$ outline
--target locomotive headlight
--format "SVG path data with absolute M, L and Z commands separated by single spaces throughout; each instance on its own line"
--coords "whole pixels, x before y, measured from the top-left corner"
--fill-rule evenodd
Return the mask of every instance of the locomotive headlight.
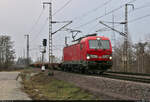
M 101 40 L 101 38 L 97 38 L 97 40 Z
M 86 58 L 88 59 L 93 58 L 98 58 L 98 55 L 92 55 L 88 54 Z
M 87 55 L 87 59 L 90 59 L 90 57 L 91 56 Z
M 112 60 L 112 56 L 110 56 L 109 59 Z
M 106 58 L 112 60 L 112 56 L 110 55 L 102 55 L 102 58 Z

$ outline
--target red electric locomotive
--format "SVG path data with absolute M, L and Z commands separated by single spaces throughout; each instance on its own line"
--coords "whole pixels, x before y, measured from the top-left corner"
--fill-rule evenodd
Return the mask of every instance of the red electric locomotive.
M 109 38 L 101 36 L 96 36 L 96 34 L 91 34 L 93 35 L 90 35 L 80 38 L 74 41 L 78 41 L 78 43 L 68 46 L 66 46 L 63 50 L 63 62 L 61 66 L 63 70 L 68 71 L 79 71 L 84 73 L 86 71 L 94 71 L 102 73 L 103 72 L 110 68 L 111 68 L 112 64 L 112 48 L 111 43 L 109 39 Z

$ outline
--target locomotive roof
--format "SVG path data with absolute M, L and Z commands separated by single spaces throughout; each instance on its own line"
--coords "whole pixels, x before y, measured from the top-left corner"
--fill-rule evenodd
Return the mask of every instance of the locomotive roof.
M 82 42 L 84 42 L 88 40 L 97 40 L 95 39 L 100 38 L 102 40 L 109 40 L 109 38 L 108 37 L 100 36 L 87 36 L 89 37 L 85 37 L 80 40 L 77 40 L 77 42 L 71 45 L 65 46 L 67 47 L 78 44 Z
M 87 40 L 97 40 L 95 39 L 100 38 L 102 40 L 109 40 L 109 38 L 108 37 L 100 36 L 91 36 L 81 39 L 80 43 L 81 42 Z

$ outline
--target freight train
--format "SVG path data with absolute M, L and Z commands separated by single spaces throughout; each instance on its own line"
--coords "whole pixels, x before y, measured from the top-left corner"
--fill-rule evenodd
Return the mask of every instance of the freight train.
M 102 73 L 106 71 L 112 67 L 112 51 L 111 40 L 110 42 L 109 38 L 102 36 L 98 36 L 95 34 L 91 34 L 93 35 L 88 35 L 73 41 L 78 42 L 75 44 L 64 47 L 63 52 L 63 56 L 62 63 L 59 63 L 59 66 L 61 70 L 66 71 L 75 71 L 83 73 L 90 72 L 95 72 Z

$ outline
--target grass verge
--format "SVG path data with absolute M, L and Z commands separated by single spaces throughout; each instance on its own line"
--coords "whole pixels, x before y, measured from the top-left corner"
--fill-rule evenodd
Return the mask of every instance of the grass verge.
M 96 97 L 88 92 L 85 91 L 79 88 L 72 84 L 59 80 L 58 80 L 51 76 L 49 76 L 44 73 L 40 73 L 33 76 L 29 76 L 29 73 L 25 72 L 26 73 L 22 73 L 21 76 L 23 80 L 22 82 L 24 87 L 23 88 L 24 91 L 34 100 L 92 100 L 97 99 Z

